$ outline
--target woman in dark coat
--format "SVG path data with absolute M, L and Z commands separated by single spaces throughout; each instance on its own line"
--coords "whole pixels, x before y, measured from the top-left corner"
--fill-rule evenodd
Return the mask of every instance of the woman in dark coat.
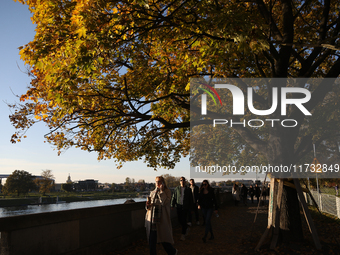
M 213 211 L 214 211 L 216 215 L 218 212 L 218 205 L 215 196 L 214 189 L 210 186 L 208 181 L 204 180 L 200 189 L 199 197 L 198 201 L 199 209 L 201 209 L 205 220 L 205 234 L 203 238 L 202 237 L 203 242 L 206 242 L 206 239 L 209 232 L 211 233 L 209 240 L 213 240 L 214 238 L 213 232 L 212 230 L 211 219 Z
M 252 185 L 251 184 L 248 190 L 248 195 L 250 196 L 251 200 L 252 204 L 253 203 L 254 191 L 254 189 Z
M 234 196 L 235 206 L 237 206 L 240 200 L 240 189 L 236 183 L 234 183 L 232 190 L 233 198 Z

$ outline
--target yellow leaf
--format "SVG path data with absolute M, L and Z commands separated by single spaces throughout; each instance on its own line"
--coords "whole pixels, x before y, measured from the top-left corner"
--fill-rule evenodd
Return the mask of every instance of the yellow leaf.
M 190 82 L 186 85 L 185 90 L 188 91 L 190 90 Z
M 78 38 L 85 37 L 86 37 L 86 35 L 87 29 L 84 27 L 82 27 L 77 30 L 78 36 Z

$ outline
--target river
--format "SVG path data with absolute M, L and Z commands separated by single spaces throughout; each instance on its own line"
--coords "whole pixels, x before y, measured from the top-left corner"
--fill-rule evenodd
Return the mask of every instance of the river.
M 50 204 L 34 205 L 20 206 L 8 207 L 4 207 L 0 208 L 0 217 L 7 217 L 11 216 L 31 214 L 58 211 L 76 209 L 94 207 L 102 206 L 119 204 L 123 204 L 127 199 L 132 199 L 136 202 L 146 201 L 146 198 L 119 198 L 121 199 L 99 200 L 85 201 L 66 203 Z

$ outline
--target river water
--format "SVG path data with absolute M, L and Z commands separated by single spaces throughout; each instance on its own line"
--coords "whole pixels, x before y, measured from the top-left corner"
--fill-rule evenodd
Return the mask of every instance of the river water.
M 123 204 L 127 199 L 132 199 L 136 202 L 146 201 L 146 198 L 120 198 L 122 199 L 99 200 L 85 201 L 66 203 L 50 204 L 34 205 L 7 207 L 0 208 L 0 217 L 7 217 L 11 216 L 31 214 L 58 211 L 76 209 L 94 207 L 102 206 L 119 204 Z

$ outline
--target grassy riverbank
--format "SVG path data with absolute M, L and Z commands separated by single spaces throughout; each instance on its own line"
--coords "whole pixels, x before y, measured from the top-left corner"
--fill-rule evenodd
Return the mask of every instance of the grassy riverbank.
M 38 193 L 30 193 L 26 195 L 15 196 L 15 195 L 11 196 L 1 197 L 0 200 L 0 207 L 27 205 L 31 204 L 35 204 L 39 203 L 40 196 L 42 199 L 43 203 L 55 203 L 58 197 L 59 201 L 74 202 L 78 201 L 101 200 L 109 199 L 126 198 L 132 198 L 138 197 L 138 192 L 115 192 L 117 193 L 99 192 L 51 192 L 53 193 L 48 193 L 44 196 Z

